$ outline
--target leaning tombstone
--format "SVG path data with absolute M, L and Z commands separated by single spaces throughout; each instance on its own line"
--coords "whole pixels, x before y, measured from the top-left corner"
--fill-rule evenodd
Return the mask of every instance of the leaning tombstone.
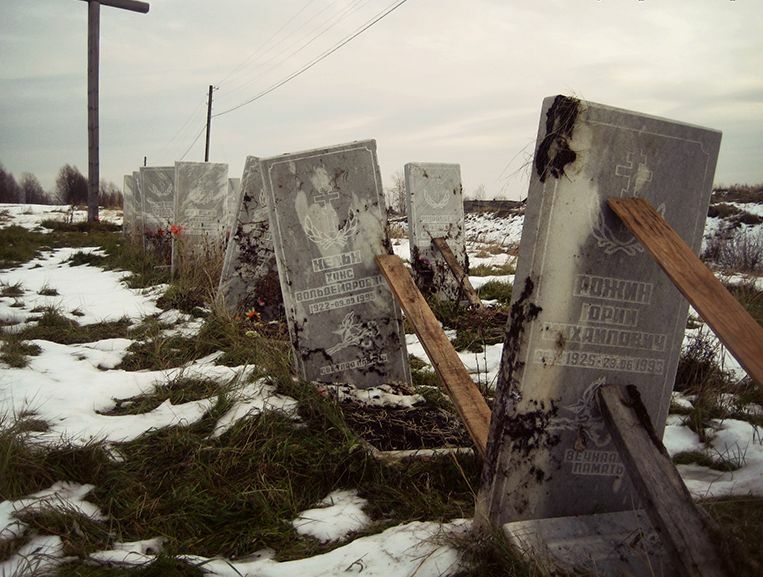
M 175 171 L 174 167 L 140 167 L 140 179 L 142 195 L 144 238 L 144 248 L 152 250 L 169 264 L 171 248 L 171 236 L 169 228 L 174 220 L 174 181 Z
M 242 189 L 242 178 L 228 178 L 228 191 L 226 201 L 226 234 L 229 234 L 235 225 L 235 221 L 238 215 L 238 211 L 240 204 Z
M 432 295 L 441 300 L 456 300 L 463 296 L 460 282 L 454 275 L 440 252 L 431 242 L 436 238 L 443 238 L 455 256 L 462 269 L 468 273 L 468 263 L 464 235 L 464 215 L 460 169 L 459 164 L 425 163 L 409 163 L 404 166 L 406 189 L 406 197 L 412 266 L 414 279 L 420 291 L 426 295 Z
M 370 140 L 262 160 L 263 183 L 267 192 L 273 238 L 287 321 L 294 350 L 297 371 L 303 379 L 327 382 L 348 382 L 363 388 L 394 382 L 410 382 L 401 313 L 374 260 L 375 256 L 388 253 L 389 244 L 386 235 L 386 212 L 376 153 L 376 141 Z
M 134 188 L 135 184 L 132 174 L 128 175 L 124 175 L 123 184 L 123 235 L 129 239 L 131 236 L 133 227 L 135 226 L 134 201 Z
M 258 317 L 264 321 L 270 321 L 283 316 L 283 305 L 272 238 L 270 233 L 267 197 L 263 186 L 260 159 L 249 155 L 246 160 L 242 183 L 242 193 L 239 208 L 230 239 L 227 245 L 219 289 L 220 294 L 227 309 L 233 313 L 245 313 Z
M 510 540 L 539 554 L 548 553 L 578 568 L 612 574 L 625 569 L 635 575 L 652 574 L 645 563 L 651 561 L 656 574 L 671 574 L 667 564 L 661 567 L 650 524 L 644 516 L 631 481 L 595 402 L 597 389 L 605 384 L 637 385 L 657 435 L 663 434 L 686 323 L 688 304 L 644 249 L 606 205 L 607 197 L 641 197 L 649 200 L 696 253 L 700 246 L 721 136 L 719 132 L 557 95 L 544 100 L 519 256 L 479 499 L 481 515 L 506 533 Z M 636 548 L 628 546 L 639 534 L 644 538 Z
M 174 221 L 170 228 L 172 235 L 172 273 L 189 266 L 204 267 L 207 271 L 217 263 L 222 263 L 226 212 L 226 200 L 228 188 L 228 165 L 220 163 L 188 162 L 175 162 L 175 194 Z
M 133 202 L 132 211 L 134 215 L 134 224 L 131 237 L 133 243 L 136 244 L 143 245 L 144 224 L 143 219 L 143 212 L 142 193 L 140 183 L 140 175 L 139 171 L 134 171 L 132 172 L 134 187 Z

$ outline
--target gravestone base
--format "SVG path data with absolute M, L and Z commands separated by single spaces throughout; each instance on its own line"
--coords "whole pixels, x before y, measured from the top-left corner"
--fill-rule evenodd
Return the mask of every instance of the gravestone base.
M 643 510 L 519 521 L 503 524 L 503 531 L 511 545 L 553 575 L 563 571 L 596 575 L 640 577 L 667 577 L 677 574 L 652 524 Z

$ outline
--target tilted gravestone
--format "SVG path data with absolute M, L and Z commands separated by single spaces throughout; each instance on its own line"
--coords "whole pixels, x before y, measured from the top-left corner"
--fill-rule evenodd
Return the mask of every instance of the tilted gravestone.
M 143 211 L 142 194 L 140 182 L 140 175 L 139 171 L 135 171 L 132 173 L 134 186 L 133 203 L 132 209 L 134 216 L 134 224 L 131 238 L 134 243 L 142 245 L 144 232 Z
M 227 247 L 219 290 L 226 306 L 232 312 L 255 311 L 262 320 L 270 321 L 283 315 L 283 305 L 272 238 L 270 233 L 267 197 L 263 187 L 260 160 L 250 155 L 246 160 L 242 181 L 242 192 L 239 209 Z
M 442 300 L 455 300 L 461 296 L 461 286 L 439 251 L 432 243 L 432 238 L 443 237 L 463 269 L 468 272 L 468 263 L 464 235 L 464 215 L 460 169 L 459 164 L 427 163 L 409 163 L 404 166 L 406 189 L 406 198 L 412 266 L 414 278 L 419 289 L 425 294 L 432 294 Z
M 135 183 L 132 175 L 124 175 L 123 184 L 123 235 L 131 239 L 133 229 L 135 225 L 134 202 L 134 191 Z
M 304 379 L 328 382 L 348 382 L 364 388 L 391 382 L 410 382 L 401 313 L 374 260 L 375 256 L 388 253 L 386 233 L 386 212 L 374 141 L 370 140 L 262 160 L 263 181 L 268 195 L 271 225 L 285 310 L 299 374 Z
M 544 101 L 519 257 L 480 496 L 482 512 L 497 526 L 513 521 L 506 531 L 528 531 L 521 521 L 636 510 L 639 504 L 624 466 L 596 404 L 596 389 L 604 384 L 636 384 L 659 437 L 663 433 L 686 324 L 688 304 L 644 249 L 606 205 L 606 198 L 638 196 L 649 200 L 696 252 L 700 246 L 720 141 L 719 132 L 559 96 Z
M 226 205 L 226 234 L 230 234 L 235 225 L 235 223 L 240 205 L 242 189 L 242 178 L 228 178 L 228 189 Z
M 172 271 L 177 270 L 181 262 L 197 264 L 222 257 L 226 219 L 226 200 L 228 188 L 228 165 L 220 163 L 188 162 L 175 162 L 175 198 L 173 243 L 172 254 Z

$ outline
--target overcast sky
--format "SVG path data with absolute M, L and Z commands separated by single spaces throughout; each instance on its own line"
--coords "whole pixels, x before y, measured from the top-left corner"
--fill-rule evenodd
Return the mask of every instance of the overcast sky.
M 723 135 L 716 183 L 762 183 L 763 179 L 763 0 L 409 0 L 351 42 L 266 97 L 213 119 L 210 160 L 230 163 L 230 176 L 241 176 L 245 155 L 268 156 L 368 138 L 376 138 L 384 185 L 407 161 L 460 162 L 465 193 L 469 194 L 483 184 L 488 196 L 518 198 L 527 195 L 527 161 L 532 156 L 542 98 L 559 93 L 721 130 Z M 148 165 L 170 165 L 177 159 L 204 160 L 204 134 L 191 146 L 205 122 L 208 84 L 215 84 L 213 113 L 219 114 L 250 99 L 294 73 L 395 3 L 390 0 L 152 0 L 148 15 L 101 6 L 101 176 L 118 184 L 148 157 Z M 24 170 L 36 174 L 45 188 L 52 188 L 58 169 L 67 162 L 87 171 L 86 65 L 87 5 L 80 0 L 0 0 L 0 162 L 18 178 Z

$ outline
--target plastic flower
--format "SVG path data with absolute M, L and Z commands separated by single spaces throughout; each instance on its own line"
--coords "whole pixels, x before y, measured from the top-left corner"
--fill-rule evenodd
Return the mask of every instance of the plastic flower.
M 246 318 L 250 320 L 255 320 L 259 318 L 260 314 L 256 309 L 252 308 L 248 310 L 247 310 L 245 314 Z
M 182 232 L 182 226 L 177 224 L 173 224 L 169 226 L 170 233 L 174 236 L 179 236 Z

